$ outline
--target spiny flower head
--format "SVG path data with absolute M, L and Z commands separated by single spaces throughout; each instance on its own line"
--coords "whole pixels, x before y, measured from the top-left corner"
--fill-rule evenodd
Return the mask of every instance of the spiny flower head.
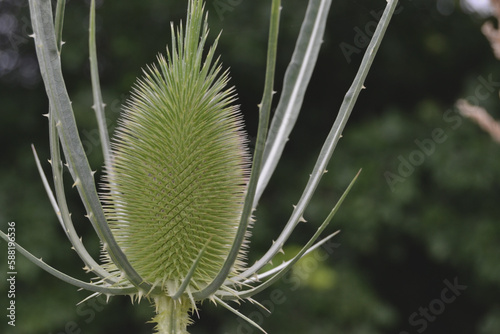
M 249 160 L 241 116 L 237 107 L 231 104 L 235 99 L 234 89 L 226 87 L 229 79 L 227 70 L 221 74 L 221 65 L 214 58 L 216 41 L 204 58 L 203 52 L 208 33 L 206 17 L 202 26 L 203 11 L 201 1 L 191 1 L 185 33 L 181 26 L 176 32 L 172 27 L 172 46 L 166 57 L 158 55 L 157 63 L 148 67 L 134 88 L 121 118 L 112 143 L 112 160 L 106 176 L 105 210 L 112 233 L 133 267 L 146 282 L 160 288 L 168 295 L 176 292 L 199 254 L 203 252 L 187 289 L 188 293 L 202 289 L 214 279 L 228 255 L 239 224 L 247 184 Z M 243 250 L 232 271 L 235 275 L 243 263 Z M 115 269 L 113 263 L 109 261 L 109 270 Z

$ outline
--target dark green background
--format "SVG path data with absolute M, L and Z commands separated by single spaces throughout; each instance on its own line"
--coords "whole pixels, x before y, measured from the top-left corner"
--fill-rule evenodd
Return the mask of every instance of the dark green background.
M 494 334 L 500 332 L 500 147 L 470 121 L 458 115 L 453 105 L 459 97 L 475 98 L 499 120 L 500 62 L 493 57 L 489 44 L 479 30 L 485 19 L 462 12 L 456 0 L 454 10 L 444 16 L 432 0 L 403 0 L 388 31 L 356 107 L 316 195 L 305 215 L 309 223 L 300 225 L 285 250 L 291 253 L 312 235 L 360 167 L 363 173 L 328 230 L 342 229 L 329 253 L 317 253 L 270 289 L 254 297 L 273 310 L 270 316 L 248 302 L 239 309 L 260 323 L 270 333 L 301 333 L 384 334 L 423 333 Z M 0 71 L 0 137 L 2 144 L 0 174 L 0 228 L 5 231 L 8 221 L 16 221 L 17 241 L 49 264 L 85 281 L 92 277 L 83 274 L 81 261 L 71 250 L 46 197 L 29 146 L 34 143 L 43 162 L 48 158 L 47 100 L 36 64 L 26 1 L 0 1 L 0 12 L 18 20 L 0 34 L 0 48 L 5 56 Z M 357 32 L 373 26 L 374 14 L 385 8 L 385 0 L 334 1 L 319 59 L 298 123 L 276 173 L 258 208 L 251 241 L 250 264 L 267 249 L 283 227 L 304 186 L 320 148 L 360 62 L 362 52 L 346 59 L 340 46 L 365 43 Z M 74 306 L 89 295 L 46 274 L 17 254 L 16 328 L 7 327 L 5 261 L 0 262 L 0 333 L 151 333 L 153 309 L 146 301 L 132 307 L 129 297 L 113 297 L 107 306 L 102 298 Z M 111 130 L 133 82 L 145 65 L 152 62 L 170 40 L 170 23 L 185 18 L 187 1 L 148 0 L 112 1 L 98 1 L 98 50 L 101 82 Z M 236 86 L 250 139 L 255 137 L 258 104 L 262 95 L 270 1 L 232 0 L 208 0 L 212 38 L 223 29 L 219 50 L 224 65 L 231 68 L 232 84 Z M 63 69 L 92 167 L 100 171 L 102 160 L 96 139 L 91 96 L 87 47 L 88 1 L 68 1 L 64 32 Z M 276 90 L 280 93 L 282 81 L 306 7 L 306 0 L 283 0 Z M 191 333 L 258 333 L 222 307 L 206 302 L 201 306 L 200 318 L 189 328 Z M 98 257 L 99 244 L 74 191 L 69 190 L 74 221 L 88 248 Z M 451 303 L 439 304 L 448 282 L 465 286 Z M 384 176 L 387 172 L 405 175 L 391 187 Z M 418 313 L 430 306 L 438 309 L 426 319 Z M 228 4 L 227 11 L 216 13 L 221 3 Z M 412 159 L 418 163 L 412 168 L 402 166 Z M 7 254 L 6 244 L 2 241 L 1 252 Z M 454 296 L 445 290 L 445 299 Z M 417 143 L 426 143 L 424 151 Z

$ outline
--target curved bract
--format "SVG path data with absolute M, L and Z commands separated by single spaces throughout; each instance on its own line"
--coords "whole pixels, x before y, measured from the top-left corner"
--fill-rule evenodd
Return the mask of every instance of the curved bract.
M 54 21 L 50 0 L 29 0 L 37 54 L 49 102 L 49 128 L 53 182 L 53 191 L 34 149 L 35 160 L 48 196 L 67 237 L 85 265 L 84 269 L 100 278 L 97 282 L 83 282 L 52 268 L 17 244 L 17 249 L 32 262 L 61 280 L 92 292 L 96 295 L 129 295 L 137 299 L 146 298 L 156 305 L 157 333 L 184 334 L 199 301 L 208 299 L 226 308 L 263 331 L 259 325 L 229 305 L 228 301 L 252 300 L 253 296 L 283 277 L 298 260 L 333 237 L 335 232 L 317 241 L 330 222 L 356 180 L 357 174 L 337 203 L 307 242 L 293 258 L 266 272 L 262 270 L 280 252 L 297 225 L 304 220 L 303 215 L 322 177 L 352 110 L 396 6 L 397 0 L 390 0 L 368 47 L 358 72 L 324 143 L 308 181 L 283 230 L 266 253 L 250 267 L 244 267 L 244 256 L 248 246 L 249 229 L 253 212 L 268 181 L 272 175 L 300 110 L 304 94 L 317 58 L 331 0 L 310 0 L 284 84 L 285 88 L 270 127 L 269 123 L 273 92 L 281 1 L 272 0 L 266 76 L 262 101 L 259 105 L 259 127 L 251 164 L 240 114 L 234 103 L 236 98 L 233 88 L 228 88 L 228 71 L 223 71 L 215 55 L 216 38 L 213 46 L 206 50 L 208 30 L 202 0 L 189 0 L 186 27 L 172 28 L 172 43 L 165 56 L 159 55 L 157 63 L 148 67 L 133 89 L 113 139 L 108 138 L 98 75 L 95 45 L 95 1 L 91 0 L 89 45 L 93 96 L 105 163 L 105 175 L 100 196 L 80 139 L 70 100 L 64 83 L 61 66 L 61 35 L 65 0 L 59 0 Z M 97 263 L 85 248 L 73 225 L 65 194 L 61 148 L 69 170 L 91 223 L 100 239 L 105 260 L 103 265 Z M 9 236 L 0 231 L 0 237 L 7 241 Z

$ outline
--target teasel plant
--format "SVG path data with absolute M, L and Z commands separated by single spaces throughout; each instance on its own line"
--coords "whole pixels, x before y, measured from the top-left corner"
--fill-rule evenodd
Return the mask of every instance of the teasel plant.
M 303 214 L 323 175 L 353 108 L 397 4 L 396 0 L 389 0 L 355 77 L 321 150 L 303 192 L 282 231 L 262 257 L 252 265 L 245 264 L 246 253 L 250 251 L 249 237 L 257 204 L 280 159 L 286 142 L 295 124 L 321 45 L 331 0 L 310 0 L 290 64 L 285 74 L 283 90 L 272 120 L 270 120 L 281 6 L 280 0 L 272 0 L 265 81 L 262 100 L 259 106 L 259 123 L 254 152 L 249 151 L 234 88 L 229 87 L 229 72 L 223 69 L 216 52 L 218 37 L 209 47 L 207 17 L 202 0 L 188 0 L 187 21 L 171 29 L 171 43 L 164 55 L 159 55 L 156 63 L 146 67 L 135 85 L 118 121 L 118 127 L 110 140 L 100 90 L 95 40 L 95 0 L 90 4 L 89 52 L 92 91 L 104 160 L 103 178 L 96 181 L 82 145 L 61 67 L 62 35 L 65 1 L 57 1 L 54 16 L 50 0 L 30 0 L 29 4 L 37 56 L 49 103 L 48 116 L 52 186 L 46 176 L 33 146 L 33 154 L 46 191 L 64 232 L 84 264 L 84 270 L 96 276 L 88 282 L 71 277 L 45 263 L 16 243 L 16 249 L 33 263 L 61 280 L 92 293 L 87 297 L 129 295 L 133 301 L 146 299 L 155 305 L 156 313 L 153 319 L 157 333 L 185 334 L 202 301 L 207 300 L 224 307 L 264 332 L 258 324 L 238 311 L 234 305 L 246 300 L 263 307 L 252 297 L 282 278 L 299 259 L 322 245 L 338 232 L 320 238 L 357 178 L 358 172 L 336 204 L 305 245 L 289 260 L 268 270 L 266 266 L 280 252 L 297 225 L 304 221 Z M 76 232 L 66 198 L 63 176 L 64 167 L 68 169 L 86 211 L 86 216 L 101 241 L 101 264 L 92 258 Z M 9 236 L 1 231 L 2 239 L 9 241 Z

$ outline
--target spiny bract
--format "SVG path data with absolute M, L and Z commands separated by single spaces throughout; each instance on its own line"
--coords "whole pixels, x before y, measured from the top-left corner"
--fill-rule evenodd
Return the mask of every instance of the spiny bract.
M 142 79 L 138 81 L 125 108 L 112 143 L 112 159 L 105 178 L 106 192 L 103 197 L 107 216 L 113 235 L 137 273 L 148 283 L 159 287 L 169 296 L 176 292 L 202 249 L 206 247 L 186 290 L 188 294 L 203 288 L 214 279 L 228 255 L 239 225 L 248 176 L 249 157 L 239 109 L 231 104 L 236 99 L 233 88 L 227 89 L 228 71 L 221 73 L 221 65 L 214 58 L 216 41 L 203 60 L 203 49 L 208 33 L 206 18 L 202 27 L 203 8 L 200 1 L 190 1 L 191 7 L 184 36 L 182 25 L 176 33 L 172 27 L 172 46 L 166 57 L 158 56 L 158 63 L 147 68 Z M 233 270 L 235 275 L 242 266 L 244 255 L 241 251 Z M 118 272 L 110 260 L 107 268 Z

